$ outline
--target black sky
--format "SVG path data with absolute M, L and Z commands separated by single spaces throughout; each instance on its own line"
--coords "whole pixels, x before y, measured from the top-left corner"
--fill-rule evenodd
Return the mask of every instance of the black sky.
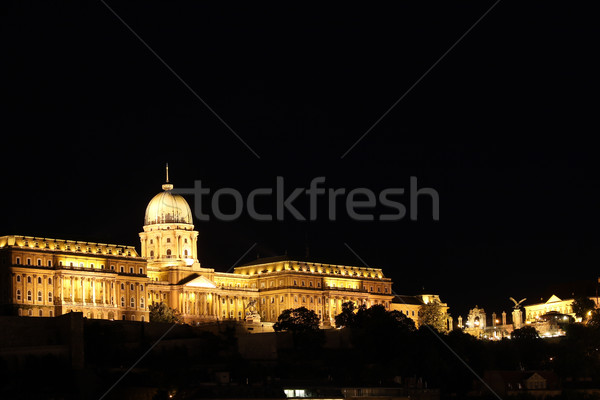
M 191 187 L 196 179 L 213 188 L 232 187 L 244 194 L 257 187 L 274 187 L 276 176 L 284 176 L 287 188 L 307 187 L 315 176 L 326 176 L 326 188 L 408 188 L 409 176 L 417 176 L 420 185 L 435 188 L 440 194 L 440 222 L 434 222 L 426 213 L 417 222 L 358 222 L 343 218 L 333 223 L 322 217 L 313 222 L 258 222 L 245 217 L 233 222 L 197 222 L 201 263 L 225 272 L 253 243 L 258 243 L 244 260 L 287 253 L 304 257 L 307 243 L 312 260 L 361 265 L 346 243 L 370 266 L 383 268 L 398 293 L 436 292 L 449 302 L 455 315 L 477 304 L 492 312 L 510 308 L 509 296 L 524 298 L 555 283 L 598 278 L 599 235 L 597 158 L 598 26 L 595 13 L 584 4 L 501 2 L 447 54 L 381 122 L 342 159 L 342 155 L 492 6 L 493 2 L 386 5 L 360 3 L 314 4 L 227 4 L 107 1 L 108 5 L 260 156 L 260 160 L 101 2 L 3 2 L 2 7 L 2 92 L 4 99 L 2 133 L 2 185 L 0 234 L 20 234 L 138 245 L 145 207 L 164 181 L 164 164 L 168 162 L 175 187 Z

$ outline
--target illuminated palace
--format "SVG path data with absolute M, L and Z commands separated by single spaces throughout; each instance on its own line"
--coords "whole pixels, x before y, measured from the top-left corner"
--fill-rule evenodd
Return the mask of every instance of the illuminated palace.
M 56 316 L 73 311 L 82 313 L 88 318 L 149 321 L 149 304 L 163 302 L 180 313 L 184 321 L 190 323 L 223 319 L 243 320 L 251 313 L 264 322 L 274 322 L 283 310 L 302 306 L 315 311 L 326 325 L 333 324 L 333 319 L 341 310 L 342 303 L 349 301 L 369 306 L 380 304 L 390 311 L 393 299 L 391 279 L 385 277 L 381 269 L 326 264 L 291 260 L 285 257 L 258 260 L 235 268 L 233 273 L 225 273 L 201 266 L 197 254 L 198 232 L 194 230 L 192 211 L 183 196 L 172 193 L 173 186 L 166 181 L 162 192 L 156 195 L 147 206 L 141 240 L 141 255 L 131 246 L 31 237 L 14 235 L 0 237 L 0 306 L 3 314 L 30 316 Z

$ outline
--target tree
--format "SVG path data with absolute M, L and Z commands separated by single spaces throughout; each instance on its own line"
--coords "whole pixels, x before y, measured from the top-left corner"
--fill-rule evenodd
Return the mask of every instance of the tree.
M 305 307 L 302 307 L 294 309 L 285 309 L 279 316 L 277 322 L 273 325 L 273 329 L 277 332 L 282 331 L 290 331 L 296 333 L 317 330 L 319 327 L 320 318 L 313 310 L 309 310 Z
M 341 313 L 335 316 L 335 323 L 338 328 L 350 326 L 354 324 L 356 317 L 355 313 L 358 309 L 354 302 L 351 301 L 342 303 L 342 309 Z
M 511 338 L 522 341 L 530 341 L 535 340 L 540 338 L 538 331 L 534 327 L 530 326 L 525 326 L 521 328 L 513 330 L 511 334 Z
M 179 313 L 175 310 L 169 307 L 164 303 L 154 303 L 149 306 L 149 315 L 151 323 L 152 322 L 177 323 L 181 322 Z
M 446 313 L 440 303 L 436 301 L 432 301 L 421 306 L 419 312 L 419 325 L 423 326 L 427 325 L 433 328 L 439 332 L 446 332 L 447 328 L 446 321 L 447 317 Z
M 587 320 L 590 313 L 592 311 L 596 308 L 596 303 L 588 297 L 582 296 L 575 299 L 572 304 L 572 309 L 576 316 L 580 318 L 584 321 Z

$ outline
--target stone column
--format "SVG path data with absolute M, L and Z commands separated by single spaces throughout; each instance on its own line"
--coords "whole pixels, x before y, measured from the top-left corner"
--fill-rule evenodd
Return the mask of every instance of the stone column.
M 94 278 L 90 278 L 90 284 L 92 296 L 92 302 L 95 306 L 96 302 L 96 287 Z

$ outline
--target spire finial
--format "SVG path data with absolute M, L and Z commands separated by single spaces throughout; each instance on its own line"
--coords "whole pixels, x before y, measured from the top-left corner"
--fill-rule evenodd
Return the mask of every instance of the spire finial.
M 163 190 L 168 191 L 173 189 L 173 185 L 169 183 L 168 166 L 168 162 L 166 165 L 166 183 L 162 185 Z

